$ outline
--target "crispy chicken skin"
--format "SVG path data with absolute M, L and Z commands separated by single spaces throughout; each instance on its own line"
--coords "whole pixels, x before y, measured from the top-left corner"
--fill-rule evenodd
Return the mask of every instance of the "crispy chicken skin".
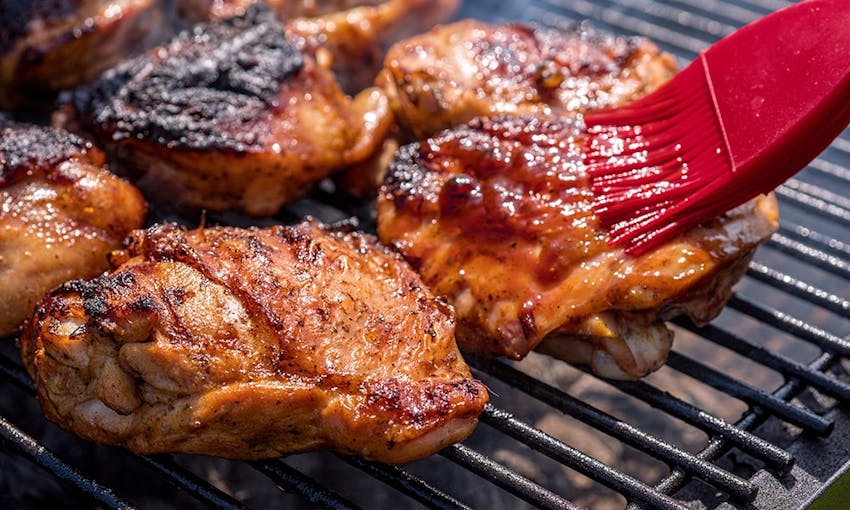
M 570 361 L 590 364 L 597 373 L 610 378 L 638 379 L 663 364 L 673 337 L 662 320 L 684 313 L 700 324 L 713 319 L 730 296 L 732 284 L 742 275 L 757 246 L 777 230 L 777 206 L 773 195 L 758 198 L 636 259 L 609 245 L 607 235 L 592 210 L 592 196 L 582 159 L 584 133 L 577 121 L 542 116 L 482 118 L 419 143 L 404 146 L 397 154 L 378 196 L 378 230 L 381 241 L 397 248 L 436 294 L 447 298 L 458 315 L 458 342 L 462 349 L 519 359 L 535 348 Z
M 471 434 L 488 396 L 484 386 L 472 378 L 456 347 L 451 308 L 429 292 L 401 257 L 381 245 L 371 236 L 332 229 L 308 221 L 296 226 L 263 229 L 207 228 L 187 232 L 166 224 L 134 233 L 125 251 L 114 254 L 112 272 L 92 280 L 69 282 L 44 299 L 21 337 L 21 357 L 36 382 L 39 397 L 48 418 L 89 440 L 122 445 L 138 453 L 181 452 L 249 459 L 327 448 L 386 462 L 405 462 L 424 457 Z
M 118 247 L 129 232 L 142 226 L 145 214 L 145 201 L 134 187 L 112 175 L 103 168 L 104 155 L 82 139 L 62 131 L 0 120 L 0 337 L 14 334 L 20 325 L 30 316 L 36 302 L 57 285 L 71 279 L 92 277 L 108 268 L 107 254 Z
M 198 26 L 177 36 L 171 43 L 113 68 L 92 85 L 75 93 L 67 126 L 90 134 L 131 173 L 135 174 L 141 188 L 158 202 L 217 211 L 233 209 L 257 216 L 274 214 L 281 206 L 305 193 L 313 183 L 339 168 L 368 158 L 381 142 L 392 123 L 385 96 L 377 89 L 366 90 L 353 99 L 342 93 L 321 50 L 312 53 L 308 45 L 287 38 L 282 25 L 267 7 L 255 4 L 242 16 Z
M 0 3 L 0 107 L 8 109 L 36 101 L 40 97 L 93 80 L 101 73 L 124 58 L 144 47 L 145 42 L 156 36 L 165 16 L 160 0 L 5 0 Z
M 423 139 L 445 129 L 460 125 L 478 116 L 501 114 L 540 114 L 570 115 L 626 103 L 650 92 L 671 77 L 677 69 L 675 59 L 644 38 L 625 38 L 599 34 L 582 24 L 571 30 L 559 30 L 513 23 L 493 25 L 471 20 L 465 20 L 437 27 L 426 33 L 400 42 L 390 49 L 377 83 L 387 91 L 398 122 L 413 139 Z
M 267 2 L 287 25 L 289 30 L 311 40 L 327 49 L 333 57 L 333 70 L 345 90 L 351 93 L 364 89 L 372 84 L 390 46 L 401 39 L 415 35 L 451 18 L 460 6 L 458 0 L 272 0 Z M 255 0 L 184 0 L 180 3 L 182 12 L 189 18 L 196 20 L 209 20 L 222 19 L 243 13 Z

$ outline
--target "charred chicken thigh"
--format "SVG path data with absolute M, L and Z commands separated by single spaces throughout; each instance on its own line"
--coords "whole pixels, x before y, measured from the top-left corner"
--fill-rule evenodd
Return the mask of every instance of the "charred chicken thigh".
M 433 297 L 401 257 L 376 242 L 371 236 L 329 229 L 309 221 L 296 226 L 263 229 L 205 228 L 187 232 L 166 224 L 135 233 L 124 252 L 115 253 L 113 271 L 93 280 L 68 283 L 43 300 L 21 338 L 22 359 L 36 382 L 39 398 L 49 418 L 87 439 L 124 446 L 141 453 L 174 451 L 237 458 L 257 458 L 327 448 L 386 462 L 404 462 L 424 457 L 470 434 L 489 396 L 482 383 L 473 380 L 454 343 L 454 322 L 449 306 Z
M 313 183 L 337 169 L 369 157 L 383 139 L 392 122 L 385 96 L 377 88 L 364 91 L 352 100 L 342 92 L 329 69 L 325 52 L 288 38 L 273 12 L 257 3 L 242 16 L 198 26 L 177 36 L 171 43 L 113 68 L 90 86 L 75 93 L 68 126 L 91 134 L 107 151 L 135 173 L 140 186 L 159 202 L 218 211 L 232 209 L 255 215 L 269 215 L 308 190 Z
M 403 147 L 397 154 L 378 197 L 378 230 L 381 241 L 397 248 L 436 294 L 447 298 L 458 315 L 458 343 L 463 349 L 519 359 L 535 348 L 570 361 L 589 364 L 599 375 L 631 380 L 658 368 L 665 361 L 673 336 L 662 320 L 684 313 L 701 324 L 714 318 L 731 294 L 731 286 L 741 277 L 757 246 L 778 229 L 775 197 L 765 195 L 638 258 L 608 245 L 608 236 L 592 210 L 593 196 L 582 160 L 584 133 L 577 121 L 545 116 L 521 116 L 474 119 L 469 125 L 440 133 L 437 137 Z
M 145 42 L 157 36 L 162 25 L 164 14 L 160 0 L 5 0 L 0 3 L 0 107 L 9 109 L 59 90 L 73 87 L 95 79 L 99 74 L 124 58 L 144 48 Z
M 465 20 L 435 28 L 428 32 L 400 42 L 390 49 L 377 83 L 388 91 L 398 123 L 415 139 L 426 138 L 441 130 L 460 125 L 478 116 L 501 114 L 536 114 L 573 115 L 591 110 L 623 104 L 646 94 L 670 78 L 677 69 L 675 60 L 646 39 L 617 37 L 598 33 L 581 24 L 572 30 L 559 30 L 513 23 L 494 25 L 472 20 Z
M 301 35 L 320 45 L 329 51 L 333 58 L 333 69 L 344 90 L 352 93 L 370 86 L 381 67 L 387 51 L 392 44 L 404 38 L 421 32 L 449 19 L 457 10 L 459 0 L 319 0 L 272 0 L 267 2 L 279 15 L 290 31 Z M 222 19 L 243 13 L 255 0 L 183 0 L 181 6 L 184 13 L 191 19 L 200 20 Z
M 82 139 L 63 131 L 0 120 L 0 337 L 15 334 L 19 325 L 29 317 L 36 302 L 56 286 L 70 279 L 92 277 L 108 268 L 107 254 L 118 247 L 129 232 L 142 226 L 146 210 L 143 198 L 135 188 L 106 171 L 103 166 L 104 155 Z

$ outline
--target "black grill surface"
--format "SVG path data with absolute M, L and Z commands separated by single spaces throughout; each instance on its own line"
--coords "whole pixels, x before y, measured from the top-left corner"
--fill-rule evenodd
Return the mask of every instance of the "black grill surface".
M 86 443 L 45 422 L 34 399 L 32 386 L 9 343 L 0 349 L 0 503 L 1 507 L 216 508 L 318 507 L 323 508 L 577 508 L 798 508 L 850 462 L 850 386 L 847 372 L 850 341 L 850 138 L 846 133 L 805 170 L 779 188 L 782 228 L 759 253 L 724 313 L 708 327 L 696 328 L 687 321 L 676 321 L 677 337 L 667 366 L 639 383 L 603 381 L 577 368 L 534 354 L 521 362 L 467 358 L 475 373 L 492 389 L 492 397 L 472 438 L 421 462 L 397 468 L 327 452 L 249 463 L 175 455 L 137 457 L 118 449 Z M 782 0 L 534 0 L 513 2 L 483 1 L 465 3 L 460 16 L 494 21 L 523 20 L 561 27 L 588 19 L 593 27 L 622 34 L 648 36 L 686 64 L 703 48 L 745 23 L 790 3 Z M 371 208 L 341 198 L 326 184 L 273 220 L 288 223 L 308 213 L 330 222 L 356 215 L 367 230 L 373 223 Z

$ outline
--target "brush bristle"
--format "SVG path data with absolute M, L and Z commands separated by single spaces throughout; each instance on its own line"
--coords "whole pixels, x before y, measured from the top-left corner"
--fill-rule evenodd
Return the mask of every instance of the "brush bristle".
M 710 80 L 703 66 L 695 63 L 681 72 L 670 82 L 654 93 L 636 102 L 621 108 L 590 114 L 585 117 L 589 135 L 584 157 L 595 198 L 594 209 L 603 226 L 609 230 L 611 245 L 624 245 L 627 253 L 638 255 L 666 242 L 687 230 L 724 212 L 735 190 L 722 190 L 730 180 L 734 163 L 729 154 L 722 123 L 717 113 Z

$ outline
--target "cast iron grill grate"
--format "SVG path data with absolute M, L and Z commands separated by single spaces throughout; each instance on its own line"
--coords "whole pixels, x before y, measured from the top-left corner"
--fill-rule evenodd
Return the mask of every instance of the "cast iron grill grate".
M 491 429 L 503 443 L 516 442 L 624 496 L 630 506 L 669 509 L 689 508 L 694 503 L 709 507 L 753 504 L 757 507 L 799 506 L 803 501 L 778 501 L 779 494 L 766 489 L 754 473 L 722 460 L 730 451 L 743 452 L 773 480 L 786 481 L 795 464 L 794 441 L 827 437 L 850 432 L 850 420 L 843 420 L 842 404 L 850 401 L 850 385 L 841 378 L 841 359 L 850 357 L 848 282 L 850 278 L 850 198 L 850 137 L 844 136 L 806 170 L 776 191 L 783 209 L 782 228 L 756 256 L 766 255 L 768 262 L 754 261 L 748 271 L 744 290 L 732 298 L 728 308 L 736 317 L 698 329 L 686 321 L 675 321 L 680 331 L 693 333 L 701 342 L 719 346 L 781 376 L 781 382 L 771 391 L 679 349 L 678 340 L 667 364 L 671 370 L 746 406 L 737 419 L 725 418 L 649 381 L 623 382 L 598 380 L 606 390 L 644 402 L 648 412 L 676 420 L 706 434 L 701 450 L 682 448 L 641 426 L 636 416 L 621 419 L 524 369 L 524 364 L 467 357 L 477 376 L 492 384 L 502 384 L 670 467 L 655 483 L 588 455 L 570 444 L 570 436 L 560 439 L 536 426 L 506 399 L 494 398 L 481 417 L 482 427 Z M 732 3 L 726 0 L 533 0 L 524 2 L 467 2 L 461 14 L 487 20 L 520 19 L 558 26 L 590 18 L 594 27 L 618 33 L 646 35 L 686 62 L 717 38 L 789 2 L 778 0 L 756 0 Z M 456 465 L 532 506 L 544 508 L 576 508 L 569 493 L 549 488 L 468 442 L 445 449 L 433 465 Z M 5 449 L 30 461 L 103 508 L 134 508 L 113 488 L 99 481 L 16 426 L 16 414 L 0 415 L 0 434 Z M 337 454 L 329 458 L 353 467 L 410 499 L 401 499 L 437 509 L 467 509 L 476 505 L 456 495 L 456 487 L 431 481 L 408 467 L 389 466 Z M 297 494 L 313 506 L 338 509 L 358 508 L 355 495 L 343 496 L 318 477 L 306 475 L 285 458 L 247 463 L 285 492 Z M 241 509 L 248 505 L 181 463 L 181 456 L 162 455 L 134 458 L 208 508 Z M 293 217 L 304 209 L 328 221 L 356 213 L 366 226 L 373 224 L 368 211 L 325 191 L 319 191 L 292 211 Z M 34 387 L 18 361 L 8 354 L 0 354 L 0 384 L 15 386 L 31 396 Z M 809 345 L 808 362 L 767 347 L 757 337 L 781 335 Z M 770 421 L 792 430 L 792 442 L 776 441 L 760 427 Z M 693 479 L 712 488 L 708 491 L 683 490 Z M 839 466 L 850 460 L 850 455 L 839 451 L 831 462 Z M 783 302 L 792 301 L 792 312 L 774 302 L 777 295 Z

